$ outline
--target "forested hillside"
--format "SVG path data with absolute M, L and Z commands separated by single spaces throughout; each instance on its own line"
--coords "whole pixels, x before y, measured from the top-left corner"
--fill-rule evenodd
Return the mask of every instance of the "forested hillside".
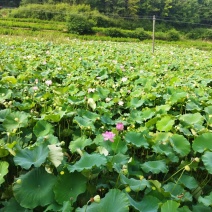
M 96 9 L 101 12 L 107 14 L 115 14 L 124 17 L 145 17 L 149 16 L 156 15 L 156 17 L 166 19 L 168 23 L 168 21 L 174 21 L 189 22 L 203 24 L 212 25 L 212 0 L 10 0 L 12 1 L 4 0 L 0 0 L 0 6 L 7 7 L 18 7 L 16 6 L 32 3 L 37 3 L 42 4 L 49 3 L 53 4 L 58 3 L 68 3 L 72 5 L 75 4 L 86 4 L 90 5 L 91 9 Z

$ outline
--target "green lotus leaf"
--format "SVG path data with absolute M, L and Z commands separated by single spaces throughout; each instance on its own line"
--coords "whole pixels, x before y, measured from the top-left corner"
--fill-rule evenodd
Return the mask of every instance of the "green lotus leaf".
M 194 151 L 202 153 L 203 152 L 206 150 L 208 150 L 212 151 L 212 133 L 205 133 L 201 135 L 200 135 L 194 139 L 192 146 L 192 147 Z
M 33 165 L 36 167 L 40 167 L 45 161 L 49 153 L 47 146 L 41 145 L 39 146 L 37 146 L 32 149 L 19 149 L 16 153 L 15 158 L 14 156 L 14 161 L 16 165 L 20 165 L 22 168 L 27 169 L 28 169 Z
M 68 201 L 63 202 L 63 206 L 61 210 L 63 212 L 70 212 L 74 211 L 74 207 L 73 209 L 72 204 L 70 200 Z
M 137 98 L 132 98 L 130 104 L 131 107 L 136 108 L 137 108 L 143 105 L 144 101 L 144 100 Z
M 87 139 L 85 136 L 82 136 L 80 137 L 75 140 L 70 142 L 69 148 L 72 153 L 76 152 L 77 150 L 78 149 L 83 150 L 86 146 L 90 146 L 93 142 L 91 139 Z
M 202 109 L 199 104 L 198 104 L 194 102 L 188 102 L 186 105 L 186 110 L 191 111 L 201 111 Z
M 15 85 L 17 83 L 17 79 L 13 76 L 6 76 L 1 79 L 1 80 L 3 83 L 7 83 Z
M 190 150 L 190 144 L 188 140 L 183 136 L 181 135 L 175 134 L 170 138 L 170 142 L 175 152 L 176 152 L 181 156 L 183 157 L 189 154 Z
M 209 115 L 212 115 L 212 106 L 207 106 L 209 107 L 204 108 L 205 113 Z
M 104 98 L 108 97 L 108 96 L 110 92 L 109 90 L 101 87 L 97 87 L 96 90 L 98 93 L 100 97 L 100 98 L 104 99 Z
M 10 109 L 2 109 L 4 110 L 0 110 L 0 122 L 3 122 L 6 116 L 11 112 Z
M 96 202 L 91 203 L 91 205 L 87 206 L 82 207 L 84 208 L 78 208 L 77 207 L 76 212 L 85 212 L 86 209 L 86 212 L 110 212 L 128 212 L 129 210 L 129 204 L 130 204 L 126 194 L 117 189 L 110 189 L 108 193 L 105 196 L 105 197 L 101 199 L 99 203 L 94 203 Z
M 185 193 L 185 192 L 182 186 L 174 183 L 172 182 L 168 182 L 170 183 L 165 184 L 163 187 L 165 191 L 165 192 L 169 192 L 172 196 L 176 197 L 181 194 L 184 193 Z
M 11 198 L 9 201 L 5 202 L 4 207 L 2 211 L 3 212 L 7 212 L 5 211 L 10 212 L 14 212 L 12 211 L 21 212 L 32 212 L 34 211 L 21 207 L 17 201 L 16 202 L 15 198 Z
M 144 122 L 145 121 L 142 116 L 142 112 L 141 111 L 133 110 L 132 110 L 130 114 L 130 118 L 135 122 L 136 122 L 140 124 Z
M 126 139 L 127 143 L 130 143 L 136 146 L 137 147 L 143 147 L 147 148 L 149 145 L 145 137 L 144 138 L 144 134 L 137 132 L 127 132 L 125 136 L 125 141 Z
M 9 99 L 10 99 L 12 92 L 12 90 L 4 88 L 0 88 L 0 102 L 2 103 L 4 100 Z
M 212 204 L 212 191 L 208 196 L 202 197 L 201 195 L 198 199 L 198 202 L 204 204 L 206 206 L 210 206 L 211 208 Z
M 205 166 L 207 171 L 211 174 L 212 174 L 212 162 L 211 164 L 212 158 L 212 152 L 206 151 L 202 157 L 202 160 Z
M 17 106 L 19 110 L 28 110 L 34 107 L 35 106 L 35 102 L 29 101 L 31 102 L 21 102 L 23 103 L 16 102 L 13 104 L 16 108 Z
M 105 142 L 104 140 L 103 144 L 100 145 L 104 146 L 109 152 L 114 152 L 115 154 L 117 153 L 121 153 L 123 154 L 127 152 L 128 148 L 127 149 L 127 144 L 124 139 L 123 139 L 119 136 L 115 136 L 114 142 Z
M 170 110 L 171 106 L 169 105 L 157 105 L 156 107 L 156 111 L 157 111 L 162 114 L 165 114 Z
M 34 134 L 38 137 L 46 136 L 50 134 L 53 134 L 54 130 L 52 125 L 46 121 L 45 120 L 41 120 L 37 122 L 33 129 Z
M 105 114 L 102 116 L 101 116 L 100 120 L 101 118 L 102 123 L 112 125 L 115 123 L 111 118 L 109 114 Z
M 7 156 L 9 153 L 9 151 L 3 147 L 1 145 L 0 147 L 0 158 L 3 157 Z
M 166 164 L 164 160 L 160 160 L 156 161 L 149 161 L 142 164 L 141 167 L 146 173 L 151 172 L 154 174 L 157 174 L 161 172 L 163 173 L 167 173 L 168 171 Z
M 141 119 L 146 121 L 147 120 L 151 118 L 155 115 L 155 113 L 154 109 L 148 108 L 143 110 L 142 109 L 141 118 Z
M 4 177 L 8 172 L 9 163 L 5 161 L 0 161 L 0 185 L 5 181 Z
M 179 181 L 179 182 L 185 186 L 185 187 L 191 189 L 189 190 L 196 189 L 198 187 L 198 183 L 196 179 L 192 176 L 191 176 L 184 174 L 183 174 Z
M 85 100 L 85 99 L 81 97 L 71 96 L 69 97 L 67 98 L 69 99 L 67 99 L 69 103 L 78 105 L 79 104 L 83 103 Z
M 73 165 L 69 165 L 68 168 L 69 171 L 72 172 L 76 171 L 81 172 L 83 170 L 89 170 L 93 168 L 94 166 L 99 167 L 106 164 L 107 162 L 105 156 L 96 153 L 90 154 L 84 153 L 80 160 L 78 161 Z
M 191 210 L 187 207 L 189 206 L 184 206 L 182 207 L 177 209 L 177 212 L 191 212 Z
M 94 121 L 100 116 L 96 113 L 85 110 L 79 109 L 77 112 L 79 116 L 89 119 L 93 121 Z
M 193 205 L 192 210 L 192 212 L 204 212 L 202 211 L 207 212 L 211 212 L 211 207 L 208 207 L 204 205 L 201 203 L 200 203 L 196 205 Z
M 3 122 L 3 126 L 6 130 L 10 132 L 15 129 L 17 129 L 23 127 L 27 127 L 28 125 L 28 120 L 29 114 L 25 113 L 26 112 L 22 112 L 16 111 L 18 112 L 12 112 L 8 114 L 5 118 Z
M 165 143 L 161 143 L 157 142 L 156 144 L 152 146 L 152 150 L 153 149 L 155 153 L 160 153 L 158 154 L 166 155 L 170 160 L 170 161 L 174 162 L 178 162 L 179 161 L 179 157 L 177 157 L 173 150 L 173 148 L 168 144 L 170 143 L 163 142 Z
M 55 201 L 49 205 L 48 206 L 44 212 L 55 211 L 62 211 L 62 206 L 58 203 Z M 72 202 L 70 201 L 69 201 L 70 203 Z M 71 210 L 69 211 L 71 212 Z
M 162 204 L 161 208 L 161 212 L 169 212 L 167 211 L 174 212 L 178 212 L 178 208 L 180 205 L 181 204 L 177 202 L 172 200 L 170 200 L 166 201 L 166 202 Z
M 134 191 L 136 192 L 144 190 L 147 186 L 148 188 L 150 184 L 149 183 L 146 179 L 139 180 L 132 178 L 128 179 L 128 178 L 121 174 L 120 176 L 120 180 L 122 184 L 127 185 Z
M 143 199 L 141 200 L 143 201 L 137 202 L 128 195 L 128 198 L 130 202 L 130 205 L 135 208 L 135 209 L 139 211 L 150 212 L 157 212 L 159 207 L 160 200 L 157 198 L 149 195 L 145 195 Z
M 38 206 L 45 206 L 53 202 L 54 198 L 53 187 L 56 181 L 56 177 L 54 175 L 50 174 L 47 173 L 44 168 L 36 168 L 19 177 L 21 183 L 17 182 L 16 182 L 13 187 L 13 192 L 14 196 L 17 201 L 22 207 L 32 209 Z
M 171 130 L 175 122 L 173 118 L 170 116 L 166 116 L 164 117 L 156 123 L 156 126 L 157 130 L 167 132 Z
M 188 113 L 190 114 L 185 114 L 180 116 L 179 120 L 185 123 L 190 126 L 193 126 L 191 125 L 197 124 L 202 125 L 204 121 L 204 117 L 199 113 Z
M 57 87 L 53 92 L 56 94 L 61 95 L 66 94 L 68 92 L 69 88 L 70 87 Z
M 37 138 L 36 144 L 39 145 L 41 145 L 39 144 L 43 145 L 43 143 L 50 144 L 58 144 L 59 142 L 59 141 L 58 137 L 55 136 L 51 134 L 48 135 L 40 137 Z
M 48 155 L 49 160 L 53 163 L 55 167 L 57 167 L 62 163 L 63 157 L 64 156 L 62 150 L 62 148 L 61 147 L 56 145 L 57 144 L 51 144 L 53 145 L 48 145 L 49 151 L 49 157 Z
M 65 171 L 65 174 L 63 175 L 58 176 L 57 180 L 54 187 L 55 198 L 58 203 L 61 204 L 66 201 L 70 201 L 71 198 L 73 202 L 75 202 L 79 194 L 84 193 L 86 190 L 86 186 L 87 180 L 82 174 L 77 172 L 71 173 Z
M 211 127 L 212 127 L 212 106 L 209 106 L 204 109 L 204 110 L 206 114 L 206 116 L 205 116 L 207 121 L 207 125 Z
M 171 103 L 173 104 L 179 102 L 183 102 L 183 101 L 187 96 L 187 92 L 185 92 L 177 91 L 173 93 L 170 99 Z
M 77 116 L 74 118 L 74 120 L 79 126 L 84 127 L 90 127 L 91 129 L 95 129 L 95 128 L 92 121 L 89 119 Z
M 113 164 L 123 165 L 128 163 L 129 159 L 129 156 L 128 155 L 120 154 L 120 153 L 113 156 L 108 156 L 109 160 L 113 162 Z
M 49 114 L 44 116 L 44 120 L 55 122 L 59 122 L 61 119 L 62 118 L 60 114 L 56 113 L 58 114 Z

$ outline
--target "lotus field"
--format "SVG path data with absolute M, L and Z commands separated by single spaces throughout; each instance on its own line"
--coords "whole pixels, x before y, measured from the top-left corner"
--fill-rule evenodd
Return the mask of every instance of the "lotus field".
M 0 208 L 1 212 L 31 211 L 121 212 L 133 211 L 150 212 L 158 211 L 167 212 L 211 211 L 212 201 L 212 61 L 212 53 L 195 49 L 166 45 L 157 46 L 153 55 L 150 43 L 125 43 L 73 40 L 61 43 L 32 40 L 17 40 L 7 37 L 0 44 Z

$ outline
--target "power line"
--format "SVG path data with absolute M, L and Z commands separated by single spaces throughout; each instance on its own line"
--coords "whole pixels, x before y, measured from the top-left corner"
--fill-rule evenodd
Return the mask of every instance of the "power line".
M 186 24 L 195 25 L 203 26 L 212 27 L 212 25 L 210 24 L 206 24 L 194 22 L 184 21 L 180 21 L 183 19 L 178 19 L 177 21 L 175 17 L 162 17 L 164 18 L 158 17 L 156 15 L 156 21 L 160 21 L 174 23 Z M 152 20 L 152 16 L 138 16 L 134 17 L 130 16 L 119 16 L 111 14 L 106 14 L 106 18 L 107 17 L 113 18 L 120 19 L 124 18 L 122 19 L 140 20 Z M 59 12 L 53 11 L 44 10 L 40 9 L 42 10 L 33 10 L 33 12 L 39 12 L 55 14 L 59 14 L 66 15 L 73 14 L 74 12 L 72 13 L 69 11 L 62 12 L 64 11 Z M 98 15 L 93 15 L 88 13 L 88 15 L 92 16 L 93 17 L 98 17 Z M 80 15 L 78 16 L 82 15 L 77 13 L 74 15 Z M 211 20 L 203 19 L 210 22 Z M 27 10 L 24 11 L 32 11 L 29 9 Z M 175 19 L 176 20 L 171 20 L 171 19 Z

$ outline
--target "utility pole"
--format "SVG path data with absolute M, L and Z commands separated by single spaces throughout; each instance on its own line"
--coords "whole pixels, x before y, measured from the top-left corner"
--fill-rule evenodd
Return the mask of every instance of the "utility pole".
M 152 51 L 154 54 L 155 42 L 155 21 L 156 19 L 154 14 L 153 19 L 153 28 L 152 41 Z

